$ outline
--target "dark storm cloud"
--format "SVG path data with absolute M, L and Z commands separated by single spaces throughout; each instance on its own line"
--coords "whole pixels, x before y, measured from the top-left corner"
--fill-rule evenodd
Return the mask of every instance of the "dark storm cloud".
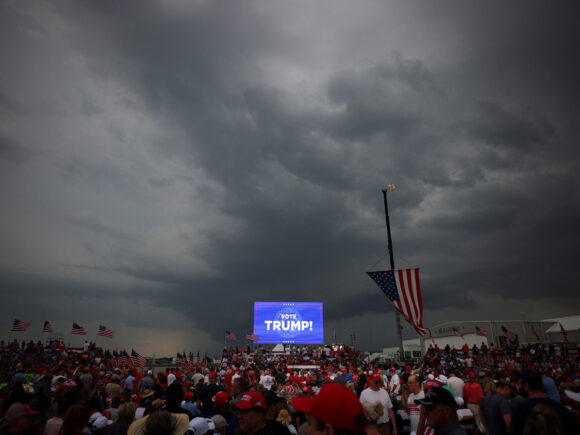
M 108 236 L 114 239 L 118 239 L 130 242 L 134 242 L 138 240 L 134 235 L 126 231 L 118 229 L 104 223 L 97 217 L 85 211 L 82 211 L 71 214 L 68 218 L 70 223 L 90 230 L 97 234 L 101 235 Z
M 5 170 L 0 182 L 18 181 L 19 190 L 3 192 L 1 199 L 9 206 L 3 222 L 15 231 L 2 233 L 5 249 L 15 253 L 2 262 L 2 288 L 20 291 L 33 287 L 29 316 L 42 316 L 41 287 L 55 317 L 67 313 L 49 302 L 69 298 L 78 315 L 97 320 L 93 306 L 115 305 L 111 315 L 139 328 L 148 323 L 136 313 L 124 313 L 122 307 L 136 303 L 159 308 L 157 324 L 168 332 L 178 319 L 189 318 L 219 346 L 225 329 L 251 332 L 253 300 L 297 300 L 325 302 L 325 319 L 344 336 L 355 331 L 362 347 L 383 347 L 395 337 L 391 326 L 373 336 L 365 327 L 392 318 L 392 308 L 364 271 L 386 267 L 384 213 L 380 189 L 392 181 L 399 187 L 389 197 L 397 267 L 421 267 L 426 325 L 441 321 L 448 312 L 494 318 L 494 312 L 478 312 L 481 298 L 496 296 L 510 305 L 528 299 L 560 301 L 575 297 L 577 245 L 580 240 L 577 128 L 572 109 L 577 108 L 578 33 L 569 13 L 550 10 L 551 31 L 539 32 L 534 24 L 545 16 L 545 9 L 532 1 L 521 24 L 520 6 L 495 4 L 478 11 L 455 2 L 420 6 L 373 3 L 357 8 L 346 2 L 296 6 L 282 3 L 174 2 L 78 2 L 3 6 L 8 14 L 0 27 L 20 52 L 0 41 L 0 48 L 11 62 L 0 88 L 0 110 L 11 121 L 0 126 L 0 162 Z M 8 316 L 25 302 L 16 294 L 9 296 Z M 26 161 L 27 144 L 46 153 Z M 33 253 L 24 244 L 31 237 L 39 243 Z M 550 316 L 570 313 L 564 304 Z M 29 69 L 46 73 L 31 79 Z
M 555 135 L 555 127 L 532 109 L 520 108 L 516 113 L 510 112 L 496 103 L 482 101 L 477 104 L 475 113 L 472 119 L 465 121 L 467 131 L 473 138 L 478 139 L 494 147 L 506 149 L 514 149 L 521 152 L 529 151 L 532 147 L 540 145 L 548 146 Z

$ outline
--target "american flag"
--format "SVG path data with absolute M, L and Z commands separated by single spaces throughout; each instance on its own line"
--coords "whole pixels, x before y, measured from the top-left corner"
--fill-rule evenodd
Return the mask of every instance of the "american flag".
M 487 333 L 482 330 L 477 326 L 475 326 L 476 334 L 478 336 L 482 336 L 487 337 Z
M 128 365 L 131 365 L 131 361 L 126 351 L 124 350 L 122 351 L 121 351 L 117 359 L 118 366 L 122 368 Z
M 258 341 L 259 341 L 259 337 L 253 333 L 249 335 L 246 335 L 246 340 L 255 342 Z
M 44 324 L 43 328 L 43 332 L 49 333 L 53 333 L 53 330 L 51 325 L 49 321 L 45 321 Z
M 113 337 L 114 333 L 114 331 L 113 330 L 102 325 L 99 325 L 99 329 L 97 335 L 100 336 L 111 338 Z
M 391 183 L 389 184 L 388 184 L 387 188 L 392 191 L 394 191 L 396 187 L 396 184 Z
M 230 330 L 226 330 L 225 333 L 225 339 L 228 340 L 233 341 L 237 341 L 237 338 L 234 333 L 229 331 Z
M 353 348 L 356 349 L 357 347 L 357 341 L 355 333 L 352 333 L 352 338 Z
M 21 332 L 26 331 L 31 324 L 30 322 L 23 322 L 17 319 L 15 319 L 13 323 L 13 325 L 11 331 L 17 331 Z
M 72 334 L 81 335 L 86 335 L 86 332 L 83 327 L 77 324 L 78 323 L 73 323 L 72 330 Z
M 146 359 L 134 350 L 132 348 L 131 357 L 131 361 L 134 366 L 141 367 L 141 368 L 145 366 L 147 361 L 146 360 Z
M 511 341 L 515 341 L 516 339 L 516 335 L 512 332 L 510 331 L 502 325 L 501 328 L 502 332 L 502 336 L 503 335 Z
M 564 342 L 568 342 L 568 339 L 567 332 L 561 323 L 559 323 L 560 328 L 563 335 Z
M 110 361 L 110 362 L 113 367 L 119 367 L 119 363 L 118 359 L 119 355 L 117 351 L 115 349 L 109 357 Z
M 535 329 L 533 325 L 532 324 L 531 330 L 532 328 L 532 333 L 533 333 L 537 341 L 540 342 L 542 341 L 541 338 Z
M 427 333 L 427 329 L 422 324 L 423 311 L 419 280 L 419 268 L 390 271 L 386 271 L 366 272 L 379 286 L 394 306 L 403 316 L 407 321 L 413 325 L 419 335 L 423 336 Z
M 455 336 L 462 337 L 463 339 L 464 334 L 460 332 L 460 331 L 455 328 L 452 328 L 452 335 Z

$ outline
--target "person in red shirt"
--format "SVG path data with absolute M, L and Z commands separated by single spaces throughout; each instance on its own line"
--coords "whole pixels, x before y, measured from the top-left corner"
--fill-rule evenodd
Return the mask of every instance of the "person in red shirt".
M 481 402 L 485 396 L 484 396 L 482 388 L 480 384 L 476 382 L 476 374 L 472 370 L 469 374 L 469 379 L 465 383 L 463 389 L 463 397 L 468 407 L 473 413 L 476 418 L 476 424 L 479 425 L 480 421 L 480 415 L 479 411 Z

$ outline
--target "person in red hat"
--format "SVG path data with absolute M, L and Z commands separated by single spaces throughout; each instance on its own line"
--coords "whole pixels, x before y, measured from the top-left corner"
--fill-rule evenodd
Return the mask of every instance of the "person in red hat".
M 481 385 L 476 381 L 476 375 L 474 371 L 469 371 L 469 377 L 463 388 L 463 397 L 468 407 L 472 412 L 476 418 L 476 423 L 478 426 L 481 420 L 479 411 L 481 402 L 485 396 L 482 389 Z
M 396 421 L 393 409 L 393 405 L 387 392 L 382 386 L 382 377 L 379 372 L 374 372 L 369 376 L 370 386 L 362 391 L 360 398 L 360 403 L 373 403 L 380 402 L 383 406 L 383 414 L 376 420 L 378 431 L 384 435 L 388 435 L 392 432 L 389 423 L 390 421 L 393 427 L 392 431 L 395 435 L 397 432 Z
M 249 391 L 242 397 L 241 401 L 232 405 L 239 410 L 238 417 L 241 432 L 245 435 L 273 435 L 273 433 L 266 424 L 266 415 L 267 407 L 265 398 L 259 393 L 255 391 Z
M 298 412 L 304 412 L 307 416 L 307 425 L 305 431 L 307 435 L 319 435 L 326 434 L 331 435 L 340 434 L 344 435 L 353 434 L 361 434 L 365 432 L 365 427 L 368 422 L 366 418 L 361 404 L 353 393 L 346 388 L 340 385 L 333 383 L 324 385 L 320 390 L 319 393 L 312 398 L 300 397 L 293 398 L 292 405 Z

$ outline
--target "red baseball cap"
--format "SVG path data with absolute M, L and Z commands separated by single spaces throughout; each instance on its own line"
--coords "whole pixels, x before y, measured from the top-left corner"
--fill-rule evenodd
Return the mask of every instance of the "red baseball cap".
M 343 386 L 334 383 L 323 385 L 317 395 L 312 398 L 298 397 L 294 398 L 291 405 L 298 411 L 311 414 L 319 420 L 330 425 L 335 428 L 342 429 L 360 431 L 364 430 L 364 426 L 355 423 L 355 419 L 359 414 L 364 416 L 363 408 L 356 396 L 349 390 Z
M 305 386 L 302 388 L 302 392 L 305 393 L 312 393 L 313 391 L 311 387 L 309 386 Z
M 374 372 L 370 377 L 370 379 L 377 382 L 382 381 L 382 377 L 378 372 Z
M 212 378 L 216 378 L 218 377 L 218 373 L 214 371 L 213 371 L 209 373 L 209 377 Z
M 233 405 L 235 407 L 241 410 L 247 410 L 255 408 L 261 409 L 265 411 L 267 410 L 267 406 L 264 397 L 260 393 L 253 391 L 248 391 L 242 398 L 240 402 Z
M 226 392 L 222 391 L 219 391 L 212 399 L 212 401 L 219 405 L 223 405 L 228 403 L 229 401 L 229 396 Z
M 441 385 L 438 381 L 430 379 L 426 381 L 424 385 L 424 390 L 428 390 L 432 388 L 441 387 Z

